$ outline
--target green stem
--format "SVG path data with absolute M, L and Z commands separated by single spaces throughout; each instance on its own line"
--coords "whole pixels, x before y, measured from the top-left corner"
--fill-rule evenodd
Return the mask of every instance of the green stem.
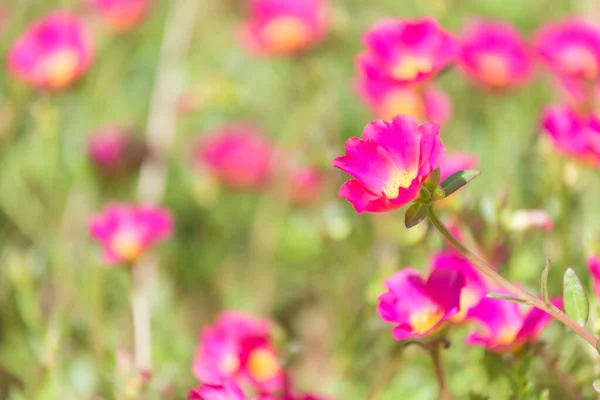
M 430 353 L 434 367 L 435 374 L 439 389 L 440 397 L 443 400 L 452 400 L 452 396 L 446 385 L 445 377 L 441 360 L 440 353 L 441 342 L 433 343 L 430 349 Z
M 501 287 L 511 292 L 529 305 L 538 308 L 547 313 L 567 326 L 596 349 L 598 344 L 598 339 L 592 334 L 557 307 L 550 303 L 545 302 L 541 299 L 530 294 L 512 283 L 503 277 L 489 264 L 474 254 L 468 249 L 452 234 L 435 213 L 433 206 L 428 209 L 428 216 L 430 220 L 435 227 L 450 243 L 457 250 L 468 260 L 472 263 L 484 274 Z

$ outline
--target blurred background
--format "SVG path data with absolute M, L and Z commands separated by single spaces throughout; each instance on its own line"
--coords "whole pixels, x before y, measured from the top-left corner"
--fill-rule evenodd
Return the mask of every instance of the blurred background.
M 174 236 L 155 250 L 159 260 L 151 276 L 153 376 L 145 398 L 184 398 L 187 389 L 197 385 L 190 368 L 200 329 L 224 309 L 239 309 L 274 319 L 280 328 L 286 363 L 293 368 L 299 387 L 343 400 L 365 399 L 370 388 L 392 367 L 396 376 L 386 383 L 380 399 L 435 399 L 437 391 L 429 360 L 415 347 L 396 359 L 390 327 L 381 321 L 375 311 L 383 280 L 404 265 L 426 270 L 432 252 L 441 249 L 441 239 L 424 224 L 405 230 L 402 212 L 358 215 L 336 192 L 346 175 L 330 167 L 332 158 L 343 154 L 343 142 L 361 131 L 375 117 L 360 99 L 354 85 L 356 54 L 364 48 L 360 36 L 380 18 L 434 16 L 448 30 L 458 34 L 469 19 L 480 17 L 508 20 L 527 37 L 546 22 L 572 15 L 600 16 L 597 1 L 515 0 L 331 0 L 331 27 L 322 44 L 296 57 L 261 57 L 249 53 L 239 42 L 239 25 L 247 16 L 244 0 L 155 0 L 144 22 L 125 34 L 112 34 L 80 0 L 6 0 L 1 6 L 0 51 L 3 56 L 29 23 L 60 7 L 82 15 L 93 34 L 97 54 L 86 74 L 69 89 L 54 93 L 32 89 L 6 72 L 0 75 L 0 399 L 124 399 L 131 347 L 130 275 L 127 268 L 107 266 L 88 232 L 89 217 L 110 202 L 158 201 L 174 213 Z M 467 239 L 496 262 L 503 273 L 537 292 L 545 257 L 553 259 L 549 291 L 559 295 L 562 270 L 572 266 L 588 286 L 585 256 L 598 249 L 599 185 L 596 169 L 575 164 L 557 153 L 539 132 L 541 108 L 560 99 L 548 74 L 537 67 L 532 83 L 502 95 L 485 92 L 471 83 L 461 71 L 452 68 L 437 80 L 453 102 L 453 116 L 442 126 L 442 137 L 449 151 L 469 152 L 479 157 L 482 175 L 441 212 L 459 222 Z M 229 122 L 249 124 L 261 131 L 287 160 L 314 167 L 325 179 L 320 192 L 300 207 L 290 202 L 285 192 L 286 176 L 276 173 L 275 184 L 243 191 L 225 188 L 195 165 L 193 145 Z M 515 383 L 497 368 L 498 358 L 464 345 L 465 328 L 456 329 L 446 360 L 450 387 L 459 399 L 474 393 L 493 399 L 508 399 Z M 90 159 L 88 145 L 95 132 L 106 126 L 119 126 L 145 145 L 142 168 L 107 173 Z M 588 382 L 596 373 L 580 343 L 564 340 L 565 332 L 555 323 L 544 335 L 560 364 L 578 382 Z M 554 229 L 513 232 L 506 221 L 519 209 L 546 209 L 554 220 Z M 528 384 L 536 395 L 557 384 L 536 358 L 527 367 Z M 515 365 L 512 377 L 522 375 Z M 563 398 L 557 388 L 552 398 Z

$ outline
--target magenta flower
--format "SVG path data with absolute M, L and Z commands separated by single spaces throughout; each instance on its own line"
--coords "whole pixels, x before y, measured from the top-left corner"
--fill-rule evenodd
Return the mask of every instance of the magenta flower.
M 572 157 L 581 162 L 595 166 L 600 166 L 600 119 L 594 114 L 588 116 L 580 115 L 573 110 L 562 106 L 554 106 L 546 109 L 542 117 L 541 123 L 544 130 L 556 148 L 563 153 Z
M 587 263 L 588 261 L 588 267 L 592 277 L 593 287 L 593 291 L 596 299 L 600 301 L 600 259 L 598 256 L 592 254 L 592 255 L 588 256 Z
M 465 279 L 465 284 L 460 293 L 459 309 L 457 313 L 450 318 L 450 321 L 457 324 L 465 321 L 469 316 L 470 311 L 479 304 L 479 302 L 488 294 L 486 279 L 481 274 L 477 268 L 461 255 L 454 252 L 439 252 L 433 256 L 431 263 L 431 267 L 433 271 L 440 269 L 447 269 L 456 271 L 462 274 Z
M 388 121 L 401 114 L 410 116 L 419 122 L 430 121 L 442 124 L 448 121 L 452 113 L 452 103 L 448 96 L 435 86 L 430 85 L 425 88 L 414 85 L 392 84 L 386 81 L 380 82 L 373 79 L 368 79 L 365 74 L 361 73 L 358 79 L 357 86 L 360 95 L 378 118 Z
M 452 153 L 448 153 L 445 158 L 441 161 L 440 166 L 440 181 L 443 181 L 447 178 L 455 173 L 466 170 L 473 169 L 477 167 L 479 163 L 479 158 L 475 155 L 467 153 L 457 152 Z
M 224 312 L 219 316 L 215 325 L 207 327 L 203 330 L 192 367 L 195 377 L 204 382 L 217 383 L 227 379 L 234 379 L 240 382 L 247 382 L 262 392 L 271 393 L 281 388 L 284 381 L 284 375 L 271 340 L 272 327 L 268 321 L 258 319 L 236 312 Z
M 90 224 L 90 230 L 93 237 L 102 244 L 106 261 L 110 264 L 135 262 L 140 257 L 150 248 L 159 242 L 169 238 L 172 234 L 173 228 L 172 217 L 168 210 L 152 206 L 138 206 L 126 204 L 111 203 L 99 214 L 94 216 Z
M 117 175 L 122 172 L 139 167 L 145 155 L 146 151 L 145 146 L 134 138 L 124 130 L 116 126 L 108 126 L 97 129 L 92 133 L 88 142 L 88 154 L 91 160 L 101 171 L 111 175 Z
M 365 127 L 362 138 L 349 138 L 346 143 L 346 156 L 335 158 L 332 165 L 344 171 L 356 178 L 344 183 L 338 192 L 339 196 L 348 200 L 358 213 L 366 212 L 383 212 L 397 209 L 412 201 L 418 196 L 421 185 L 430 173 L 438 167 L 446 151 L 439 135 L 439 126 L 434 123 L 426 123 L 420 126 L 409 116 L 397 116 L 389 122 L 375 121 Z
M 567 19 L 558 23 L 547 25 L 538 32 L 535 39 L 535 47 L 542 61 L 559 77 L 589 81 L 598 80 L 600 69 L 600 29 L 592 24 L 582 20 L 572 19 Z
M 327 31 L 329 22 L 326 0 L 250 0 L 250 12 L 249 19 L 244 25 L 242 31 L 242 38 L 244 43 L 251 51 L 261 54 L 294 54 L 312 47 L 321 42 Z
M 97 12 L 98 12 L 106 25 L 115 32 L 120 33 L 128 31 L 140 25 L 146 16 L 149 10 L 151 4 L 151 0 L 88 0 L 89 5 Z
M 431 18 L 425 18 L 416 20 L 396 19 L 386 19 L 379 22 L 363 36 L 363 40 L 368 50 L 358 55 L 358 63 L 359 69 L 364 75 L 366 80 L 374 80 L 388 85 L 421 82 L 432 78 L 455 61 L 459 52 L 458 42 L 451 34 L 443 30 L 437 21 Z
M 234 381 L 227 381 L 222 384 L 215 385 L 209 384 L 202 384 L 199 389 L 195 390 L 193 389 L 189 391 L 188 398 L 190 400 L 246 400 L 246 397 Z
M 56 11 L 33 23 L 12 45 L 8 54 L 8 67 L 10 72 L 34 87 L 52 90 L 61 89 L 69 85 L 79 78 L 89 69 L 94 53 L 93 45 L 82 20 L 77 17 L 61 11 Z
M 444 268 L 436 268 L 425 282 L 418 271 L 411 268 L 404 268 L 396 273 L 385 282 L 388 291 L 379 296 L 378 314 L 384 321 L 394 324 L 393 335 L 395 339 L 399 340 L 424 337 L 430 334 L 447 321 L 459 311 L 460 299 L 462 289 L 465 285 L 465 277 L 460 271 Z
M 307 205 L 311 204 L 317 200 L 323 191 L 325 182 L 325 176 L 318 170 L 311 167 L 299 167 L 291 170 L 288 177 L 286 179 L 288 195 L 291 204 L 299 206 Z
M 473 80 L 484 87 L 493 90 L 501 90 L 524 84 L 530 79 L 533 66 L 533 61 L 528 47 L 521 35 L 513 26 L 507 23 L 498 21 L 477 21 L 470 24 L 462 34 L 462 48 L 460 65 Z
M 257 130 L 249 126 L 237 124 L 238 125 L 229 125 L 210 133 L 206 139 L 201 141 L 195 148 L 195 156 L 197 165 L 203 166 L 224 185 L 237 189 L 247 189 L 261 187 L 271 179 L 271 159 L 273 152 L 273 146 Z
M 482 298 L 478 305 L 470 311 L 470 318 L 478 323 L 483 331 L 471 333 L 466 340 L 468 345 L 482 345 L 491 351 L 499 353 L 517 351 L 528 343 L 535 341 L 552 319 L 550 315 L 536 308 L 531 308 L 525 312 L 521 311 L 519 304 L 507 300 L 490 298 Z M 553 300 L 552 303 L 558 307 L 562 305 L 560 300 Z

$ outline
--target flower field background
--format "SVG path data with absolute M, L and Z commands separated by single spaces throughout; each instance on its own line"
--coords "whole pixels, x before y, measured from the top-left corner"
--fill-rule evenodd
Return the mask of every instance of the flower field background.
M 447 269 L 477 271 L 447 245 L 428 222 L 406 229 L 403 205 L 419 197 L 421 183 L 441 165 L 442 180 L 460 170 L 479 169 L 482 175 L 455 194 L 434 204 L 438 215 L 465 244 L 511 282 L 537 296 L 547 257 L 551 260 L 547 283 L 548 296 L 560 307 L 565 269 L 573 268 L 589 297 L 590 317 L 585 326 L 596 338 L 600 332 L 598 271 L 600 200 L 597 91 L 600 77 L 600 5 L 593 1 L 403 0 L 279 0 L 313 9 L 311 29 L 297 24 L 303 8 L 269 26 L 273 5 L 249 7 L 260 0 L 108 0 L 7 0 L 0 4 L 0 50 L 4 60 L 0 83 L 0 399 L 185 399 L 189 389 L 224 379 L 230 400 L 242 399 L 237 383 L 251 400 L 369 399 L 589 399 L 598 397 L 592 383 L 600 377 L 600 357 L 593 347 L 545 313 L 506 300 L 485 298 L 486 292 L 501 292 L 475 273 L 459 279 Z M 399 170 L 375 194 L 350 165 L 350 137 L 362 137 L 366 125 L 379 118 L 389 121 L 399 113 L 440 124 L 438 139 L 433 124 L 412 129 L 413 119 L 372 130 L 442 141 L 448 154 L 415 171 Z M 432 32 L 437 47 L 424 60 L 413 56 L 381 79 L 385 59 L 370 60 L 368 53 L 389 39 L 374 40 L 388 18 Z M 403 280 L 433 282 L 437 278 L 445 283 L 417 290 L 430 299 L 454 292 L 460 305 L 411 318 L 406 333 L 390 324 L 415 299 Z M 468 42 L 477 50 L 480 37 L 483 49 L 507 46 L 509 65 L 500 60 L 469 64 Z M 553 26 L 570 23 L 584 17 L 592 32 L 566 34 L 567 38 L 541 46 Z M 331 164 L 354 176 L 363 196 L 374 196 L 368 205 L 344 183 L 349 177 Z M 437 354 L 445 379 L 443 391 L 428 353 Z M 569 47 L 572 39 L 580 49 L 556 61 L 553 52 Z M 188 398 L 221 399 L 199 391 Z M 463 286 L 476 294 L 469 304 Z M 485 39 L 486 34 L 496 31 L 501 39 Z

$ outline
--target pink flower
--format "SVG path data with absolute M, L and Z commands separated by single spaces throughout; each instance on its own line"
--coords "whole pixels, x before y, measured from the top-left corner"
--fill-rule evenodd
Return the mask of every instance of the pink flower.
M 400 114 L 409 115 L 419 122 L 430 121 L 442 124 L 448 121 L 452 113 L 452 102 L 444 92 L 432 85 L 425 88 L 413 85 L 391 84 L 387 81 L 379 82 L 373 79 L 368 79 L 365 74 L 361 73 L 357 81 L 358 90 L 360 95 L 378 118 L 388 121 Z
M 462 36 L 461 66 L 471 78 L 486 88 L 493 90 L 501 90 L 526 83 L 531 75 L 533 64 L 529 49 L 519 32 L 510 24 L 498 21 L 478 21 L 470 24 Z
M 367 80 L 373 80 L 386 84 L 410 83 L 419 82 L 433 78 L 440 72 L 454 62 L 459 52 L 459 47 L 456 39 L 450 34 L 442 29 L 437 21 L 431 18 L 425 18 L 416 20 L 396 19 L 386 19 L 379 22 L 363 36 L 363 40 L 368 50 L 358 55 L 358 62 L 359 68 Z
M 446 151 L 439 135 L 439 126 L 434 123 L 426 123 L 420 126 L 411 117 L 400 115 L 388 122 L 376 120 L 365 127 L 362 138 L 350 138 L 346 143 L 346 156 L 335 158 L 332 165 L 344 171 L 356 178 L 344 183 L 338 192 L 339 196 L 348 200 L 358 213 L 366 212 L 383 212 L 397 209 L 412 201 L 418 196 L 421 185 L 430 173 L 438 167 Z
M 138 206 L 126 204 L 111 203 L 99 214 L 93 217 L 90 226 L 91 235 L 103 245 L 105 259 L 110 265 L 122 262 L 132 263 L 145 253 L 149 248 L 171 236 L 173 228 L 172 218 L 168 210 L 152 206 Z
M 99 13 L 107 26 L 112 30 L 119 33 L 128 31 L 138 26 L 143 21 L 147 14 L 151 4 L 151 0 L 88 0 L 90 6 Z
M 558 150 L 582 162 L 596 166 L 600 166 L 600 119 L 595 115 L 586 116 L 577 114 L 576 112 L 566 107 L 560 106 L 554 106 L 546 109 L 542 117 L 541 123 L 545 132 Z
M 600 29 L 592 24 L 582 20 L 572 19 L 567 19 L 558 23 L 546 25 L 536 34 L 535 47 L 542 61 L 559 77 L 590 81 L 598 79 L 600 70 Z
M 278 55 L 283 54 L 294 54 L 312 47 L 321 42 L 326 33 L 329 24 L 328 13 L 325 0 L 250 0 L 250 14 L 249 19 L 242 28 L 242 38 L 245 45 L 251 50 L 257 53 Z
M 524 231 L 532 229 L 541 229 L 545 231 L 551 231 L 553 228 L 553 222 L 551 216 L 546 210 L 538 209 L 533 210 L 518 210 L 513 213 L 508 222 L 508 228 L 513 231 Z
M 209 137 L 199 143 L 195 150 L 196 162 L 205 167 L 224 185 L 237 189 L 245 189 L 261 187 L 270 180 L 271 174 L 270 164 L 273 151 L 272 145 L 253 127 L 239 125 L 229 125 L 210 133 Z
M 521 311 L 519 304 L 507 300 L 490 298 L 482 298 L 478 305 L 470 311 L 470 317 L 480 325 L 482 332 L 475 332 L 470 334 L 467 339 L 467 345 L 482 345 L 491 351 L 499 353 L 516 351 L 526 344 L 535 341 L 552 319 L 550 315 L 536 308 L 531 308 L 526 312 Z M 560 300 L 554 300 L 551 302 L 558 307 L 562 306 Z
M 308 205 L 314 202 L 321 194 L 323 190 L 325 182 L 325 178 L 319 170 L 311 167 L 305 167 L 303 168 L 296 168 L 292 170 L 287 178 L 288 194 L 291 204 L 299 206 Z
M 195 375 L 201 381 L 212 383 L 218 383 L 225 379 L 233 379 L 250 383 L 262 392 L 270 393 L 281 388 L 284 382 L 284 375 L 271 340 L 272 325 L 267 321 L 258 319 L 235 312 L 224 312 L 219 316 L 215 325 L 207 327 L 203 330 L 192 367 Z
M 53 90 L 61 89 L 69 85 L 79 78 L 89 69 L 93 56 L 93 45 L 82 20 L 77 17 L 61 11 L 56 11 L 33 23 L 12 45 L 8 54 L 8 67 L 11 73 L 35 87 Z
M 592 277 L 593 287 L 594 294 L 597 300 L 600 300 L 600 259 L 598 256 L 592 254 L 592 255 L 588 256 L 587 263 L 588 261 L 588 267 Z
M 443 269 L 447 269 L 456 271 L 462 274 L 465 279 L 465 284 L 460 293 L 459 311 L 449 319 L 454 323 L 462 323 L 468 318 L 471 310 L 478 305 L 481 300 L 485 297 L 488 291 L 486 281 L 477 268 L 462 256 L 453 252 L 440 252 L 435 254 L 431 262 L 431 266 L 432 270 Z
M 146 152 L 145 146 L 130 135 L 124 130 L 116 126 L 107 126 L 95 130 L 91 135 L 88 144 L 88 154 L 93 163 L 102 171 L 111 175 L 115 175 L 133 168 L 138 168 Z
M 425 282 L 418 271 L 411 268 L 404 268 L 396 273 L 384 283 L 388 290 L 379 297 L 378 313 L 384 321 L 394 324 L 393 335 L 395 339 L 399 340 L 424 337 L 430 334 L 443 323 L 456 314 L 459 310 L 461 291 L 465 284 L 465 276 L 460 272 L 452 269 L 440 268 L 434 270 Z
M 202 384 L 199 389 L 195 390 L 193 389 L 189 391 L 188 398 L 190 400 L 246 400 L 246 397 L 234 381 L 227 381 L 222 384 L 215 385 L 209 384 Z
M 467 153 L 456 152 L 454 153 L 448 153 L 445 158 L 441 161 L 440 166 L 440 181 L 443 181 L 453 174 L 461 171 L 466 170 L 472 169 L 477 167 L 479 163 L 479 158 L 475 155 Z

